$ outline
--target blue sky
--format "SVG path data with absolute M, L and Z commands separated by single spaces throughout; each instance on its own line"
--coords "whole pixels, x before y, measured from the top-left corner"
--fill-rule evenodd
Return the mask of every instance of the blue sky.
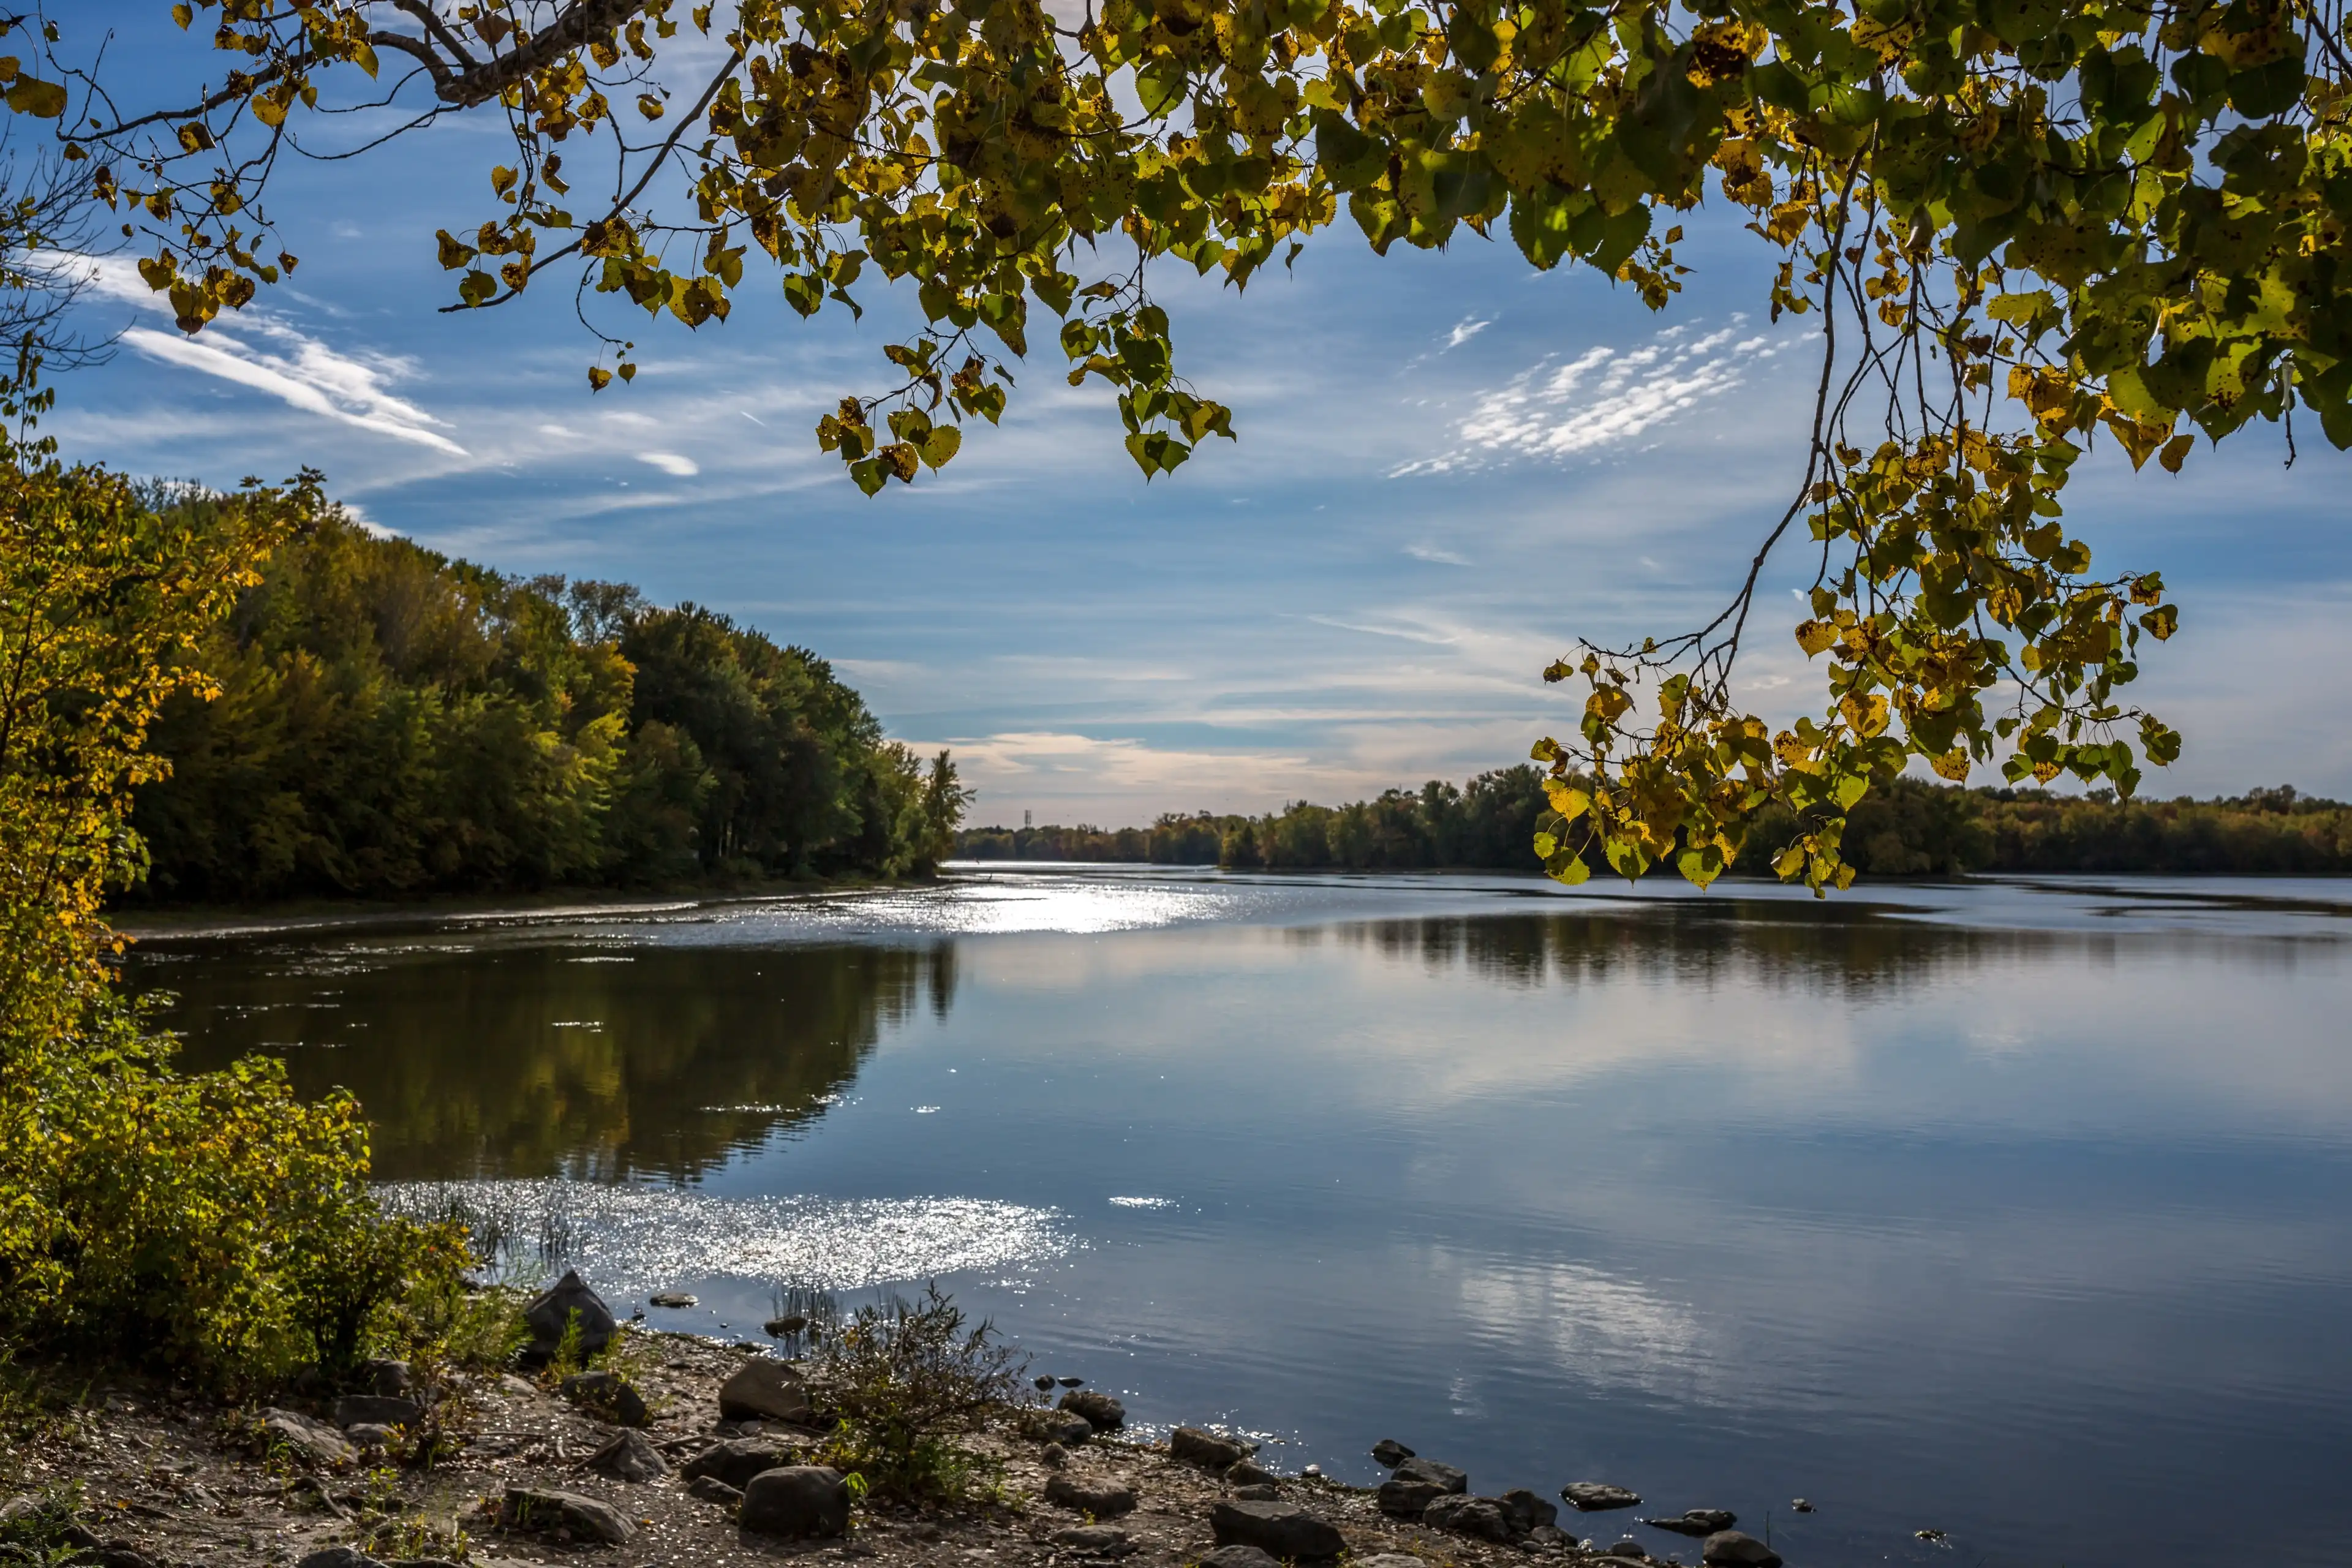
M 457 124 L 339 164 L 289 165 L 273 210 L 301 268 L 236 318 L 184 341 L 119 259 L 85 305 L 89 326 L 129 330 L 112 363 L 71 377 L 49 426 L 73 456 L 220 485 L 314 465 L 371 523 L 508 571 L 628 579 L 659 600 L 694 599 L 832 658 L 899 739 L 953 747 L 981 794 L 976 820 L 1140 822 L 1165 809 L 1262 809 L 1299 795 L 1327 800 L 1506 764 L 1573 717 L 1538 671 L 1580 635 L 1604 641 L 1678 629 L 1717 606 L 1799 474 L 1815 351 L 1807 321 L 1763 321 L 1764 247 L 1722 213 L 1692 215 L 1687 290 L 1660 315 L 1587 270 L 1535 275 L 1506 244 L 1374 258 L 1347 225 L 1239 296 L 1167 268 L 1157 282 L 1195 385 L 1234 407 L 1237 445 L 1213 441 L 1182 470 L 1145 484 L 1127 459 L 1108 395 L 1068 389 L 1046 331 L 1001 430 L 973 430 L 947 474 L 867 500 L 814 445 L 810 426 L 843 394 L 883 385 L 878 350 L 911 320 L 912 299 L 868 287 L 865 322 L 793 316 L 770 276 L 749 272 L 731 320 L 694 331 L 606 308 L 640 344 L 637 383 L 591 397 L 583 372 L 595 353 L 557 275 L 500 310 L 451 315 L 431 236 L 479 223 L 502 131 Z M 2071 489 L 2073 520 L 2106 566 L 2163 569 L 2183 610 L 2182 634 L 2144 659 L 2143 697 L 2188 733 L 2183 760 L 2145 787 L 2210 795 L 2271 782 L 2352 795 L 2352 543 L 2345 528 L 2352 462 L 2307 432 L 2292 472 L 2275 427 L 2257 426 L 2176 477 L 2095 458 Z M 134 83 L 213 71 L 215 56 L 144 0 L 106 0 L 121 33 L 113 58 Z M 1781 626 L 1768 626 L 1741 671 L 1745 696 L 1776 719 L 1813 704 L 1813 679 Z M 1793 555 L 1765 608 L 1797 612 Z

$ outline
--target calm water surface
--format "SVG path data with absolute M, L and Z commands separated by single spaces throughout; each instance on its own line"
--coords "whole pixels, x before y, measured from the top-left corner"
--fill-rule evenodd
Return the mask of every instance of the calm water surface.
M 457 1187 L 476 1210 L 563 1249 L 621 1308 L 665 1287 L 699 1292 L 701 1310 L 651 1314 L 662 1325 L 742 1334 L 793 1286 L 858 1299 L 932 1278 L 999 1321 L 1047 1369 L 1118 1391 L 1145 1424 L 1223 1419 L 1268 1436 L 1274 1459 L 1369 1481 L 1379 1436 L 1467 1467 L 1478 1491 L 1602 1479 L 1635 1487 L 1657 1511 L 1729 1507 L 1802 1568 L 1847 1563 L 2189 1563 L 2227 1552 L 2294 1564 L 2352 1562 L 2342 1514 L 2352 1476 L 2352 883 L 2242 881 L 2005 884 L 1859 892 L 1828 903 L 1727 884 L 1706 897 L 1569 893 L 1506 878 L 1231 879 L 1206 873 L 973 868 L 940 890 L 159 938 L 137 948 L 135 978 L 171 990 L 195 1064 L 278 1052 L 306 1093 L 349 1086 L 373 1117 L 379 1173 L 423 1207 Z M 1654 1552 L 1690 1544 L 1634 1526 Z M 1580 1521 L 1613 1539 L 1622 1513 Z

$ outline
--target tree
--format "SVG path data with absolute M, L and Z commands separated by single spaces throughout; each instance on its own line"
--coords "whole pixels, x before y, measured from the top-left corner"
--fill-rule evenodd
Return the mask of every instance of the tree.
M 2352 61 L 2343 0 L 1109 0 L 1064 19 L 1033 0 L 740 0 L 681 8 L 666 0 L 183 0 L 172 13 L 233 63 L 174 103 L 117 105 L 89 47 L 29 17 L 41 70 L 16 64 L 10 110 L 54 121 L 191 332 L 293 268 L 263 216 L 270 173 L 357 81 L 420 124 L 452 114 L 503 115 L 515 151 L 487 172 L 486 219 L 436 237 L 462 309 L 507 304 L 550 268 L 690 328 L 724 316 L 756 250 L 803 314 L 845 307 L 867 271 L 914 283 L 928 327 L 888 351 L 896 386 L 843 401 L 816 431 L 868 493 L 954 457 L 965 421 L 1000 416 L 1036 301 L 1055 314 L 1071 380 L 1115 387 L 1131 455 L 1147 476 L 1172 469 L 1230 416 L 1177 375 L 1150 269 L 1179 262 L 1241 285 L 1345 211 L 1376 250 L 1505 234 L 1536 268 L 1588 264 L 1664 308 L 1682 284 L 1677 214 L 1718 197 L 1780 256 L 1770 311 L 1820 314 L 1822 359 L 1801 480 L 1718 617 L 1631 648 L 1582 647 L 1545 672 L 1586 692 L 1576 734 L 1538 743 L 1554 808 L 1536 843 L 1556 876 L 1580 880 L 1589 844 L 1628 877 L 1666 859 L 1702 885 L 1721 871 L 1769 806 L 1795 825 L 1772 863 L 1819 889 L 1853 877 L 1838 850 L 1846 810 L 1916 759 L 1956 780 L 1997 755 L 2007 778 L 2108 780 L 2126 795 L 2179 737 L 2126 700 L 2142 633 L 2161 641 L 2179 619 L 2156 572 L 2101 574 L 2062 521 L 2067 475 L 2099 434 L 2168 469 L 2250 421 L 2308 413 L 2336 447 L 2352 446 Z M 1765 563 L 1801 520 L 1821 554 L 1800 646 L 1827 664 L 1823 710 L 1777 732 L 1733 701 L 1729 684 Z M 613 332 L 591 385 L 633 374 L 632 341 Z

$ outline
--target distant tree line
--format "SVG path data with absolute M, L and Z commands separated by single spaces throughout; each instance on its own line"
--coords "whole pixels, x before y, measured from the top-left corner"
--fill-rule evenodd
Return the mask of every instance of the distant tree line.
M 2070 797 L 2042 791 L 1934 784 L 1906 778 L 1875 789 L 1848 814 L 1843 851 L 1863 874 L 1890 879 L 1994 872 L 2201 874 L 2284 874 L 2352 871 L 2352 806 L 2277 787 L 2216 800 L 2121 801 L 2107 790 Z M 1149 828 L 975 827 L 958 835 L 958 854 L 967 858 L 1221 865 L 1229 868 L 1540 869 L 1531 842 L 1546 805 L 1538 771 L 1525 764 L 1481 774 L 1462 787 L 1436 781 L 1338 807 L 1299 802 L 1267 815 L 1164 815 Z M 1798 832 L 1794 817 L 1768 813 L 1756 821 L 1732 874 L 1771 877 L 1770 858 Z
M 151 736 L 171 774 L 138 792 L 134 821 L 150 862 L 141 898 L 207 903 L 309 896 L 370 898 L 723 879 L 926 875 L 950 852 L 967 796 L 945 752 L 928 763 L 882 735 L 880 724 L 824 660 L 690 604 L 658 608 L 625 584 L 509 576 L 369 531 L 331 510 L 279 548 L 196 657 L 217 699 L 173 698 Z M 156 500 L 200 512 L 219 503 L 194 493 Z

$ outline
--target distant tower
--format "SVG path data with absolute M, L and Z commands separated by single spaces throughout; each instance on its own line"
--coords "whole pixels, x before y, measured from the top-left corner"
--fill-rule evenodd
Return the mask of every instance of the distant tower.
M 1027 829 L 1033 826 L 1031 810 L 1024 809 L 1024 828 Z

